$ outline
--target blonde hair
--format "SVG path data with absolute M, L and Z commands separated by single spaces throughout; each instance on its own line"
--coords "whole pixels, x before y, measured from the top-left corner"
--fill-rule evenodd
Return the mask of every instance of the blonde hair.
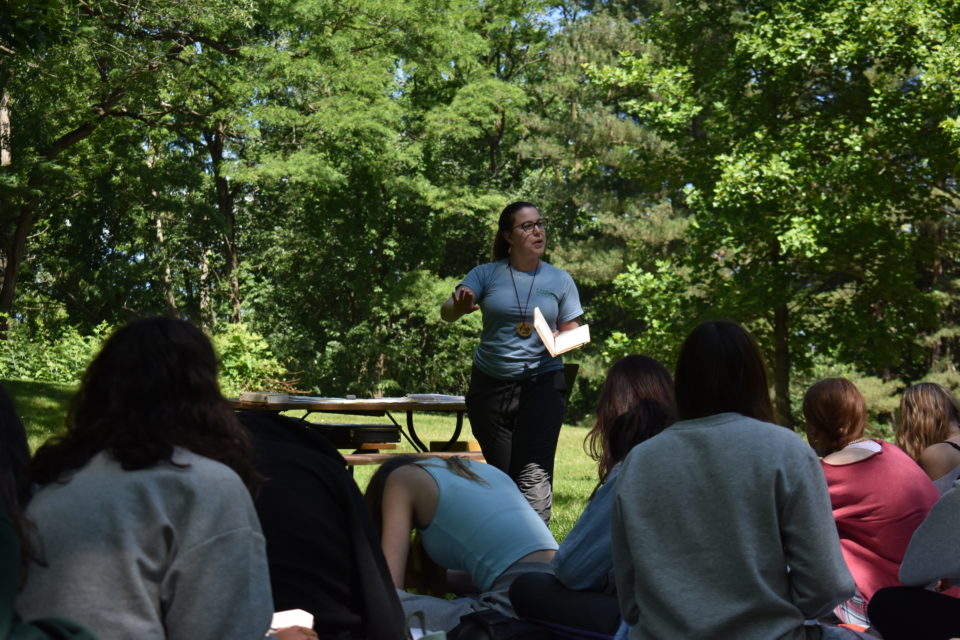
M 915 385 L 906 390 L 901 400 L 896 431 L 896 443 L 916 461 L 926 447 L 945 441 L 949 435 L 950 424 L 960 424 L 960 404 L 948 390 L 938 384 L 928 382 Z

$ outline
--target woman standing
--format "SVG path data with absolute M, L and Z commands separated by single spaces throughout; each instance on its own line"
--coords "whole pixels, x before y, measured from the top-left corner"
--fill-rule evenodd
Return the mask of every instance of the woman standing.
M 948 390 L 936 383 L 920 383 L 907 389 L 901 400 L 896 437 L 897 444 L 918 463 L 933 481 L 942 496 L 949 490 L 960 476 L 960 405 Z
M 551 357 L 533 329 L 533 309 L 538 306 L 551 327 L 559 332 L 577 328 L 582 311 L 576 286 L 569 274 L 548 264 L 541 259 L 545 249 L 546 223 L 535 206 L 527 202 L 513 202 L 502 211 L 493 247 L 493 261 L 473 268 L 441 307 L 441 317 L 450 323 L 479 309 L 483 310 L 483 327 L 480 343 L 474 355 L 470 387 L 465 399 L 472 428 L 487 462 L 508 473 L 543 520 L 549 522 L 552 504 L 552 479 L 555 453 L 565 408 L 565 385 L 562 359 Z

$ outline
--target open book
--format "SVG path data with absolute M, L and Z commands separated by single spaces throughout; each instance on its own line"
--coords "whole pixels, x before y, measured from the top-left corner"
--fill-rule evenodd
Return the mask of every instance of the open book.
M 534 313 L 534 327 L 552 357 L 580 347 L 590 341 L 589 325 L 582 325 L 574 329 L 562 332 L 555 336 L 539 308 L 535 306 Z

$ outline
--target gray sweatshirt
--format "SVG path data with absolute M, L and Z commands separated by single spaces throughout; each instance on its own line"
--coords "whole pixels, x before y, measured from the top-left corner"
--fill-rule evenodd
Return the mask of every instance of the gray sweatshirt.
M 631 639 L 702 638 L 734 638 L 742 640 L 804 639 L 804 621 L 824 614 L 854 594 L 854 583 L 844 563 L 823 472 L 813 450 L 789 429 L 730 413 L 677 423 L 657 436 L 635 447 L 625 460 L 618 479 L 612 520 L 614 566 L 621 612 L 632 627 Z
M 908 586 L 925 586 L 947 577 L 955 582 L 960 581 L 960 488 L 954 488 L 943 495 L 936 503 L 918 529 L 914 532 L 899 570 L 899 576 L 902 583 Z
M 269 626 L 273 610 L 264 541 L 250 495 L 239 477 L 225 465 L 184 450 L 176 450 L 174 460 L 185 468 L 163 463 L 147 470 L 125 471 L 110 456 L 101 452 L 66 482 L 47 485 L 32 499 L 27 514 L 37 527 L 48 568 L 31 566 L 28 581 L 16 604 L 24 620 L 59 615 L 80 622 L 103 640 L 225 640 L 262 639 Z

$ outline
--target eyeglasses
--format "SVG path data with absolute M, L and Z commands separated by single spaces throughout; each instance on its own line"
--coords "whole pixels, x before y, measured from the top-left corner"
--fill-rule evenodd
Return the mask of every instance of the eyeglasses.
M 542 231 L 545 231 L 547 224 L 547 220 L 543 218 L 533 221 L 528 221 L 518 225 L 514 226 L 513 229 L 519 228 L 525 233 L 530 233 L 535 227 Z

